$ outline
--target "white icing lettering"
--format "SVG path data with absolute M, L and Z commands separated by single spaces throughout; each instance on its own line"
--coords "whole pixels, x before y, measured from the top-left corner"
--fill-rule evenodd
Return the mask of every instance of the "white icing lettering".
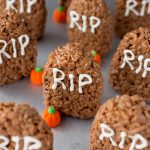
M 13 142 L 15 147 L 14 147 L 15 149 L 13 150 L 18 150 L 20 149 L 19 145 L 20 147 L 20 142 L 21 140 L 25 141 L 22 143 L 24 143 L 23 150 L 33 150 L 42 148 L 42 143 L 38 140 L 37 139 L 30 136 L 26 136 L 22 138 L 21 138 L 18 136 L 12 136 L 11 139 L 10 139 L 6 137 L 1 135 L 0 137 L 0 141 L 4 141 L 1 143 L 0 144 L 0 149 L 3 150 L 9 150 L 8 147 L 9 143 L 12 142 Z
M 123 65 L 122 63 L 121 68 L 124 68 L 126 65 L 127 64 L 130 66 L 131 70 L 134 70 L 134 67 L 130 61 L 133 61 L 135 58 L 134 53 L 130 50 L 124 50 L 124 56 Z M 129 55 L 130 53 L 130 57 Z
M 112 144 L 113 146 L 117 147 L 117 146 L 121 149 L 125 149 L 125 142 L 127 138 L 132 140 L 130 145 L 129 150 L 133 150 L 136 149 L 141 150 L 146 148 L 147 146 L 148 148 L 148 143 L 147 139 L 146 139 L 140 134 L 136 134 L 133 136 L 127 135 L 127 133 L 125 132 L 121 132 L 120 136 L 121 138 L 121 140 L 119 144 L 118 144 L 114 141 L 113 137 L 115 137 L 115 131 L 107 125 L 103 123 L 101 124 L 100 125 L 101 133 L 99 137 L 99 140 L 102 141 L 106 138 L 108 138 Z
M 70 82 L 70 90 L 71 92 L 74 91 L 74 81 L 73 78 L 74 80 L 74 75 L 73 74 L 69 74 Z
M 114 138 L 112 138 L 115 134 L 114 130 L 110 128 L 110 127 L 105 124 L 101 124 L 100 126 L 102 134 L 101 132 L 101 136 L 100 134 L 99 138 L 102 142 L 104 139 L 105 138 L 109 138 L 109 139 L 111 142 L 113 146 L 117 146 L 117 143 L 112 139 Z
M 135 72 L 136 72 L 137 75 L 142 69 L 143 62 L 144 56 L 142 55 L 141 54 L 138 58 L 139 63 L 139 67 L 137 68 Z
M 2 64 L 3 63 L 2 54 L 9 59 L 12 57 L 6 52 L 7 42 L 3 40 L 0 40 L 0 44 L 4 44 L 3 45 L 2 49 L 0 49 L 0 64 Z
M 22 150 L 33 150 L 38 149 L 42 147 L 42 145 L 40 141 L 32 137 L 28 136 L 27 135 L 24 139 L 24 149 Z
M 3 62 L 2 56 L 9 59 L 13 58 L 17 58 L 17 51 L 16 46 L 17 42 L 16 44 L 16 39 L 14 39 L 12 38 L 8 43 L 4 40 L 0 40 L 0 45 L 3 45 L 1 49 L 0 50 L 0 64 L 4 63 Z M 23 57 L 25 54 L 25 49 L 29 44 L 30 40 L 28 36 L 26 35 L 21 35 L 18 39 L 18 41 L 20 45 L 21 50 L 20 51 L 22 52 L 20 52 Z M 12 57 L 6 50 L 7 50 L 7 46 L 11 45 L 12 43 L 13 51 Z
M 15 6 L 16 1 L 19 1 L 17 0 L 6 0 L 6 9 L 8 10 L 9 9 L 13 9 L 17 11 L 17 8 Z M 26 11 L 29 15 L 32 11 L 33 4 L 34 6 L 37 2 L 37 0 L 27 0 L 27 10 Z M 25 11 L 25 0 L 19 0 L 20 6 L 19 11 L 20 13 L 24 13 Z
M 141 8 L 140 12 L 137 8 L 138 6 L 138 2 L 135 0 L 127 0 L 126 3 L 126 8 L 125 15 L 127 18 L 130 14 L 130 12 L 132 12 L 137 16 L 144 16 L 147 14 L 145 13 L 150 14 L 150 0 L 142 0 L 141 4 Z
M 10 43 L 11 42 L 12 42 L 13 50 L 13 57 L 16 58 L 17 56 L 16 41 L 15 39 L 11 39 Z
M 138 4 L 135 0 L 127 0 L 126 3 L 126 10 L 125 15 L 126 17 L 129 16 L 131 10 L 135 15 L 139 16 L 138 10 L 137 12 L 136 9 L 135 9 Z
M 145 78 L 147 77 L 148 73 L 149 71 L 150 73 L 150 58 L 146 58 L 146 60 L 143 55 L 139 55 L 141 56 L 138 56 L 138 60 L 139 64 L 137 69 L 135 71 L 136 74 L 140 73 L 143 69 L 144 70 L 142 74 L 142 77 Z M 124 69 L 127 64 L 129 66 L 131 70 L 133 70 L 136 68 L 132 65 L 132 61 L 136 60 L 135 59 L 135 56 L 133 52 L 130 50 L 124 50 L 124 57 L 123 62 L 120 67 L 120 68 Z
M 91 18 L 90 16 L 90 20 L 91 32 L 94 33 L 95 33 L 95 29 L 99 27 L 101 23 L 101 20 L 97 17 L 92 16 Z
M 82 32 L 86 32 L 87 30 L 87 22 L 86 24 L 87 20 L 87 17 L 83 15 L 82 17 L 83 23 Z
M 145 59 L 144 64 L 144 71 L 142 75 L 143 79 L 144 78 L 146 77 L 148 72 L 150 72 L 150 59 L 146 58 L 148 59 Z
M 5 150 L 9 150 L 7 147 L 7 146 L 9 143 L 9 139 L 8 138 L 4 136 L 0 136 L 0 140 L 4 141 L 1 143 L 0 144 L 0 149 Z
M 64 80 L 65 76 L 64 72 L 56 68 L 54 68 L 53 71 L 54 82 L 52 86 L 52 88 L 54 91 L 57 87 L 59 82 L 62 86 L 63 88 L 63 90 L 66 90 L 66 88 L 65 84 L 61 81 Z M 58 73 L 62 74 L 61 75 L 61 77 L 57 78 Z
M 91 30 L 91 34 L 92 33 L 94 34 L 97 28 L 100 26 L 101 22 L 101 21 L 98 17 L 92 16 L 88 18 L 88 17 L 84 15 L 80 16 L 76 11 L 72 10 L 71 9 L 69 16 L 70 14 L 70 28 L 72 29 L 76 27 L 81 31 L 84 32 L 88 31 L 87 30 L 87 26 L 88 22 L 89 22 Z M 81 16 L 82 24 L 82 28 L 81 25 L 79 23 L 80 18 Z
M 37 0 L 27 0 L 28 7 L 27 8 L 27 13 L 29 13 L 29 15 L 32 11 L 32 6 L 36 4 L 37 2 Z
M 120 150 L 121 149 L 124 149 L 125 140 L 127 136 L 128 135 L 124 132 L 121 132 L 120 137 L 121 135 L 121 141 L 119 145 Z
M 29 37 L 28 36 L 24 34 L 25 35 L 21 35 L 18 39 L 21 47 L 21 55 L 24 56 L 25 54 L 25 49 L 28 45 L 30 41 Z
M 6 10 L 11 9 L 13 9 L 17 11 L 17 10 L 14 5 L 15 1 L 16 0 L 6 0 Z
M 78 23 L 78 22 L 80 18 L 79 14 L 75 11 L 71 10 L 73 11 L 70 11 L 70 17 L 71 19 L 70 28 L 75 28 L 73 27 L 77 26 L 79 30 L 82 30 L 82 28 Z
M 139 149 L 143 149 L 147 147 L 148 146 L 148 142 L 147 141 L 142 135 L 138 134 L 136 134 L 136 135 L 132 137 L 130 136 L 129 136 L 132 140 L 131 146 L 130 146 L 129 150 Z M 137 143 L 140 141 L 140 144 Z
M 24 0 L 20 0 L 20 13 L 24 13 Z
M 86 74 L 81 74 L 79 77 L 79 93 L 83 93 L 83 89 L 82 91 L 83 86 L 87 85 L 92 83 L 92 79 L 90 75 Z M 87 81 L 83 81 L 84 78 L 85 80 L 85 78 L 89 79 Z
M 147 5 L 148 5 L 147 14 L 150 14 L 150 0 L 143 0 L 142 2 L 142 6 L 140 15 L 143 16 L 147 15 L 145 14 Z
M 53 84 L 51 88 L 53 89 L 51 90 L 56 90 L 58 86 L 58 83 L 62 85 L 63 90 L 66 90 L 66 86 L 63 82 L 63 80 L 64 80 L 66 76 L 64 72 L 63 71 L 58 69 L 59 68 L 53 68 L 53 80 L 54 80 Z M 79 77 L 78 83 L 79 93 L 83 93 L 83 86 L 87 85 L 92 83 L 92 79 L 90 75 L 86 74 L 80 74 Z M 75 90 L 74 81 L 74 76 L 73 74 L 69 74 L 68 76 L 70 80 L 70 86 L 69 91 L 72 92 Z M 58 73 L 60 76 L 61 77 L 58 77 Z
M 12 142 L 16 143 L 15 144 L 15 150 L 19 150 L 19 147 L 20 137 L 16 136 L 14 136 L 11 138 Z

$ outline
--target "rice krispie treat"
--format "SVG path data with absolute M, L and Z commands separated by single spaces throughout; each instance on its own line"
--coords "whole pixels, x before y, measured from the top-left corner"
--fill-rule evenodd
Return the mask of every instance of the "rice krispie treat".
M 84 118 L 82 119 L 94 117 L 96 112 L 99 107 L 99 101 L 101 97 L 103 89 L 103 82 L 101 73 L 99 65 L 93 61 L 91 53 L 87 53 L 85 47 L 75 43 L 70 43 L 58 48 L 53 52 L 49 55 L 47 64 L 45 65 L 43 79 L 44 92 L 45 100 L 45 104 L 48 106 L 54 106 L 63 113 L 75 117 Z
M 150 4 L 149 0 L 115 0 L 115 10 L 116 30 L 116 34 L 122 38 L 126 33 L 139 28 L 140 27 L 149 27 L 150 25 Z
M 13 10 L 7 10 L 0 14 L 0 85 L 2 85 L 15 82 L 23 77 L 27 77 L 30 73 L 33 68 L 35 68 L 36 64 L 37 50 L 37 40 L 31 36 L 31 30 L 29 25 L 24 17 L 20 14 Z
M 111 64 L 110 73 L 110 82 L 112 86 L 113 87 L 122 94 L 134 95 L 136 94 L 144 98 L 148 101 L 150 101 L 150 29 L 146 28 L 139 28 L 139 29 L 126 34 L 122 41 L 121 41 L 119 46 L 116 52 L 113 57 Z
M 46 13 L 45 0 L 0 0 L 0 13 L 4 13 L 2 12 L 7 9 L 12 9 L 18 11 L 20 13 L 21 13 L 27 18 L 28 22 L 29 23 L 32 30 L 32 36 L 34 36 L 39 39 L 40 38 L 43 36 L 44 29 L 45 27 L 46 17 Z
M 70 4 L 67 15 L 68 36 L 70 42 L 75 42 L 83 44 L 87 50 L 92 51 L 90 50 L 95 50 L 102 56 L 106 55 L 110 50 L 113 36 L 113 20 L 109 10 L 104 0 L 72 0 Z
M 138 96 L 130 96 L 124 95 L 122 96 L 118 96 L 109 100 L 105 103 L 101 105 L 99 110 L 92 125 L 91 131 L 90 134 L 90 150 L 121 150 L 119 149 L 128 150 L 149 150 L 150 148 L 150 106 L 146 106 L 144 99 Z
M 1 143 L 0 145 L 0 149 L 19 150 L 46 150 L 52 150 L 53 144 L 53 136 L 51 132 L 51 130 L 44 122 L 39 115 L 35 109 L 26 104 L 18 105 L 14 103 L 0 103 L 0 115 L 1 113 L 0 122 L 0 139 Z

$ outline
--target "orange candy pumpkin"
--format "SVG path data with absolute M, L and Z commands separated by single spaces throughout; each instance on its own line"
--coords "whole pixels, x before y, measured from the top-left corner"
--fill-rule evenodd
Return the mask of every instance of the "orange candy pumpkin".
M 31 71 L 30 80 L 33 84 L 38 85 L 42 85 L 42 81 L 43 69 L 40 67 L 36 67 L 35 69 Z
M 60 125 L 61 121 L 61 116 L 59 112 L 60 111 L 58 111 L 53 107 L 52 106 L 47 109 L 45 109 L 42 115 L 43 120 L 44 120 L 49 127 L 54 128 Z
M 54 10 L 53 15 L 52 17 L 54 22 L 61 23 L 66 23 L 66 11 L 64 7 L 63 6 L 59 6 L 58 8 Z
M 93 59 L 96 63 L 101 64 L 101 56 L 94 50 L 91 52 L 93 56 Z

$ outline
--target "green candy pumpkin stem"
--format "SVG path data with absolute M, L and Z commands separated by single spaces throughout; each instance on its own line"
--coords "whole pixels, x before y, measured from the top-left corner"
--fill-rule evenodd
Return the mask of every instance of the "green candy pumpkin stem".
M 65 8 L 64 7 L 64 6 L 59 6 L 58 9 L 58 11 L 62 12 L 62 10 L 63 12 Z
M 35 72 L 42 72 L 44 70 L 42 68 L 38 66 L 38 68 L 37 66 L 35 70 L 37 71 Z
M 96 56 L 97 54 L 98 53 L 94 50 L 91 51 L 91 52 L 93 56 Z
M 51 114 L 55 114 L 56 110 L 54 107 L 49 107 L 48 109 L 48 113 Z

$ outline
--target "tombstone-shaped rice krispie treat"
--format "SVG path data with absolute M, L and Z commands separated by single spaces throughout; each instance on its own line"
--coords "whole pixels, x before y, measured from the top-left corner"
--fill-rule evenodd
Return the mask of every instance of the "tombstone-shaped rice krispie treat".
M 149 150 L 150 148 L 150 106 L 147 106 L 142 98 L 138 96 L 130 96 L 124 95 L 122 96 L 118 96 L 107 101 L 107 102 L 100 106 L 100 108 L 98 111 L 94 121 L 91 128 L 90 137 L 90 150 L 121 150 L 119 149 L 128 150 Z
M 111 64 L 110 73 L 110 82 L 112 86 L 113 87 L 122 94 L 134 95 L 136 94 L 140 96 L 145 98 L 148 101 L 150 101 L 150 29 L 146 28 L 140 28 L 138 29 L 126 34 L 123 39 L 120 43 L 116 52 L 113 57 Z
M 139 28 L 140 27 L 149 27 L 150 25 L 150 1 L 148 0 L 115 0 L 115 10 L 116 30 L 116 34 L 120 37 L 122 38 L 126 33 Z
M 109 10 L 104 0 L 77 0 L 72 0 L 68 9 L 67 16 L 68 36 L 70 42 L 75 42 L 83 44 L 87 50 L 88 51 L 95 50 L 102 56 L 106 55 L 110 50 L 113 36 L 113 20 Z
M 46 13 L 45 0 L 0 0 L 0 11 L 2 14 L 4 10 L 11 9 L 18 11 L 18 12 L 23 14 L 27 19 L 29 24 L 30 24 L 32 30 L 32 36 L 34 36 L 39 39 L 40 38 L 43 36 L 44 29 L 45 27 L 46 17 Z
M 103 82 L 100 67 L 97 63 L 93 61 L 91 53 L 87 53 L 85 47 L 79 44 L 73 43 L 70 43 L 58 48 L 53 52 L 49 55 L 47 64 L 45 65 L 43 79 L 44 92 L 45 100 L 45 104 L 48 106 L 54 106 L 63 113 L 74 117 L 78 117 L 84 119 L 93 117 L 96 113 L 99 106 L 99 101 L 101 97 L 103 89 Z
M 0 85 L 2 85 L 15 82 L 23 77 L 27 77 L 30 73 L 33 68 L 35 68 L 36 63 L 37 49 L 37 40 L 32 37 L 31 34 L 31 30 L 29 25 L 25 19 L 22 15 L 13 10 L 7 10 L 9 11 L 4 11 L 3 14 L 0 14 Z
M 35 109 L 26 104 L 18 105 L 14 103 L 0 103 L 0 115 L 1 113 L 0 122 L 0 149 L 11 150 L 52 150 L 53 148 L 53 136 L 50 129 L 41 118 Z

